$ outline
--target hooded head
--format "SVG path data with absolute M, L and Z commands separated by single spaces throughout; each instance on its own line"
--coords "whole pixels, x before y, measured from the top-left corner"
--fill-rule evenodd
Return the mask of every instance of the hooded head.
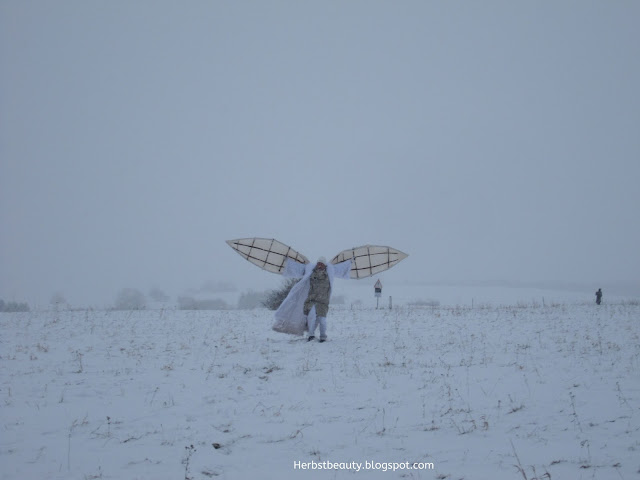
M 319 257 L 317 261 L 316 266 L 321 266 L 324 268 L 326 268 L 327 262 L 326 258 L 322 256 L 323 257 Z

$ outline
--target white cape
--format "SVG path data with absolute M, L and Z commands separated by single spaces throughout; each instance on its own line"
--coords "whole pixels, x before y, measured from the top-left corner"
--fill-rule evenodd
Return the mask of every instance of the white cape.
M 315 267 L 313 263 L 303 264 L 287 259 L 282 275 L 289 278 L 298 278 L 302 277 L 300 281 L 295 284 L 275 314 L 275 322 L 272 328 L 277 332 L 295 335 L 303 335 L 307 328 L 307 323 L 303 311 L 310 287 L 310 277 Z M 351 261 L 350 259 L 335 265 L 331 264 L 327 265 L 327 271 L 330 283 L 333 291 L 333 282 L 334 278 L 350 279 Z M 315 315 L 315 311 L 309 313 Z

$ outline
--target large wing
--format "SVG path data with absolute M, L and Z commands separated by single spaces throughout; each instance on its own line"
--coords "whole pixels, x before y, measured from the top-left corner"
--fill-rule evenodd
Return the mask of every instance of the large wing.
M 367 245 L 342 251 L 331 260 L 332 265 L 351 259 L 352 263 L 350 274 L 351 279 L 358 279 L 368 277 L 384 271 L 395 265 L 408 256 L 408 255 L 396 249 L 386 246 Z
M 286 259 L 289 258 L 301 264 L 306 264 L 310 262 L 306 257 L 288 246 L 274 239 L 260 238 L 255 237 L 231 240 L 226 241 L 237 253 L 250 262 L 267 271 L 279 274 L 283 272 Z

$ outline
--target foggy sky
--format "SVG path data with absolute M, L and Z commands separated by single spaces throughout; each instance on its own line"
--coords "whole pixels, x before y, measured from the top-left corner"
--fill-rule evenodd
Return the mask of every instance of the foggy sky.
M 0 8 L 0 299 L 46 303 L 54 292 L 62 292 L 70 303 L 110 303 L 120 288 L 158 286 L 172 295 L 209 280 L 232 281 L 240 288 L 262 284 L 278 285 L 280 280 L 241 259 L 224 242 L 228 239 L 257 236 L 278 238 L 313 259 L 366 243 L 394 246 L 411 256 L 384 275 L 388 281 L 578 281 L 606 288 L 607 282 L 630 281 L 640 286 L 640 188 L 640 3 L 633 1 L 508 2 L 382 1 L 105 2 L 4 0 Z

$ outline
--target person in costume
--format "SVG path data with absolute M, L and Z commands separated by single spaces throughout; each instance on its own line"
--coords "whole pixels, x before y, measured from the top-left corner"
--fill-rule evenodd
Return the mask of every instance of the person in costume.
M 275 314 L 276 321 L 272 328 L 277 332 L 302 335 L 306 329 L 309 333 L 308 341 L 315 340 L 315 330 L 319 326 L 320 334 L 319 341 L 324 342 L 327 338 L 327 317 L 330 301 L 332 285 L 334 278 L 349 279 L 352 261 L 348 260 L 335 265 L 327 263 L 326 258 L 322 257 L 314 264 L 303 264 L 287 259 L 283 273 L 286 278 L 302 278 L 291 290 Z

